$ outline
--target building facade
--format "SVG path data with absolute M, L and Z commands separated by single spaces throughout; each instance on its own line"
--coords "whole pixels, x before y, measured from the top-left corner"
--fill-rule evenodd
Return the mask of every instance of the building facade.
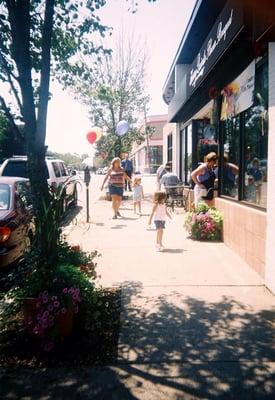
M 168 106 L 168 122 L 177 124 L 168 142 L 168 134 L 163 135 L 167 147 L 172 140 L 175 145 L 171 162 L 184 183 L 190 184 L 190 174 L 211 150 L 219 154 L 219 164 L 216 171 L 218 179 L 218 196 L 215 200 L 216 207 L 222 211 L 224 216 L 224 242 L 233 249 L 253 268 L 262 276 L 267 286 L 275 293 L 275 250 L 274 246 L 275 228 L 275 88 L 275 9 L 268 0 L 198 0 L 168 75 L 163 91 L 163 97 Z
M 134 143 L 130 157 L 133 162 L 135 171 L 139 171 L 141 173 L 155 173 L 158 168 L 163 162 L 163 128 L 167 121 L 167 115 L 151 115 L 146 118 L 146 127 L 152 128 L 152 135 L 149 134 L 148 138 L 140 144 Z M 143 132 L 145 129 L 145 124 L 139 129 Z

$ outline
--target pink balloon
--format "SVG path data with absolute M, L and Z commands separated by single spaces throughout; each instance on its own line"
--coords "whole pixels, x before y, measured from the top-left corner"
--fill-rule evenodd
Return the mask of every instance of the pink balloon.
M 92 144 L 96 141 L 97 137 L 97 133 L 95 131 L 91 131 L 89 132 L 88 132 L 86 136 L 89 143 Z

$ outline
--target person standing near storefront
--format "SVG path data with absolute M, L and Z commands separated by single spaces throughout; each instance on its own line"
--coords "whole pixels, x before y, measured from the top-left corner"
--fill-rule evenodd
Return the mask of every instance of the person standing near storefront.
M 199 202 L 203 201 L 210 206 L 214 205 L 213 204 L 214 194 L 214 184 L 216 179 L 216 175 L 214 169 L 216 165 L 217 160 L 217 156 L 215 152 L 210 152 L 206 157 L 206 162 L 200 165 L 191 173 L 191 178 L 195 184 L 194 191 L 194 198 L 195 206 L 197 206 Z
M 125 158 L 122 160 L 121 165 L 124 170 L 126 174 L 130 179 L 130 180 L 125 180 L 125 190 L 127 190 L 127 181 L 128 183 L 128 187 L 129 191 L 132 191 L 131 187 L 131 179 L 133 171 L 133 165 L 131 160 L 129 160 L 129 155 L 127 154 L 125 154 Z

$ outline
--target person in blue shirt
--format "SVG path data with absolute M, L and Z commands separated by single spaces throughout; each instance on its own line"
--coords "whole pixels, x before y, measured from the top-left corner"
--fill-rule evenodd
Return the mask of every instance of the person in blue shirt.
M 161 178 L 160 179 L 160 184 L 164 186 L 164 187 L 169 186 L 177 186 L 180 182 L 180 181 L 177 175 L 174 173 L 172 171 L 171 165 L 167 163 L 165 166 L 165 169 L 163 174 Z
M 129 158 L 129 155 L 127 154 L 125 154 L 125 158 L 121 161 L 121 165 L 125 172 L 127 176 L 131 179 L 133 171 L 133 166 L 132 162 Z M 125 184 L 125 190 L 127 190 L 127 184 L 128 186 L 129 191 L 132 191 L 131 187 L 131 183 L 130 179 L 128 182 L 126 179 Z

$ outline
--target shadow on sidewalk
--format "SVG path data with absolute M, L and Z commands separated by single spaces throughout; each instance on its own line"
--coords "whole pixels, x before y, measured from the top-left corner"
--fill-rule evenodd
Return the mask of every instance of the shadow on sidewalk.
M 161 252 L 165 253 L 176 254 L 180 254 L 187 251 L 188 250 L 180 249 L 164 248 L 165 249 Z
M 142 285 L 138 282 L 125 282 L 123 289 L 123 303 L 127 310 L 120 338 L 120 351 L 119 368 L 127 373 L 165 387 L 175 389 L 195 398 L 220 399 L 268 399 L 274 398 L 275 390 L 275 370 L 274 366 L 275 358 L 274 333 L 275 309 L 266 309 L 256 312 L 248 305 L 237 301 L 232 297 L 223 295 L 221 302 L 208 302 L 192 297 L 183 295 L 175 289 L 172 293 L 159 295 L 149 298 L 144 295 Z M 273 296 L 267 292 L 264 296 Z M 175 369 L 170 369 L 173 363 Z M 182 396 L 177 399 L 186 399 Z
M 16 399 L 46 399 L 51 400 L 55 399 L 62 400 L 62 399 L 101 400 L 106 399 L 137 400 L 120 380 L 118 374 L 110 367 L 96 367 L 92 369 L 84 367 L 80 369 L 67 369 L 63 368 L 41 369 L 27 369 L 14 371 L 8 369 L 5 373 L 0 368 L 0 396 L 1 400 Z
M 273 364 L 275 360 L 274 333 L 275 310 L 266 309 L 256 312 L 247 304 L 242 303 L 229 296 L 223 296 L 221 301 L 209 302 L 179 293 L 176 289 L 168 294 L 161 294 L 149 298 L 144 295 L 142 283 L 135 281 L 128 281 L 123 284 L 123 303 L 127 310 L 120 339 L 120 352 L 123 356 L 118 361 L 117 366 L 73 369 L 24 369 L 8 370 L 0 369 L 0 398 L 4 400 L 26 398 L 56 400 L 66 399 L 121 400 L 149 399 L 156 400 L 186 400 L 205 399 L 228 400 L 263 400 L 274 399 L 275 387 L 275 369 Z M 266 292 L 264 296 L 273 296 Z
M 83 209 L 83 207 L 81 206 L 74 206 L 76 207 L 70 206 L 62 218 L 61 227 L 65 227 L 69 225 L 75 220 L 76 224 L 77 223 L 76 219 Z

